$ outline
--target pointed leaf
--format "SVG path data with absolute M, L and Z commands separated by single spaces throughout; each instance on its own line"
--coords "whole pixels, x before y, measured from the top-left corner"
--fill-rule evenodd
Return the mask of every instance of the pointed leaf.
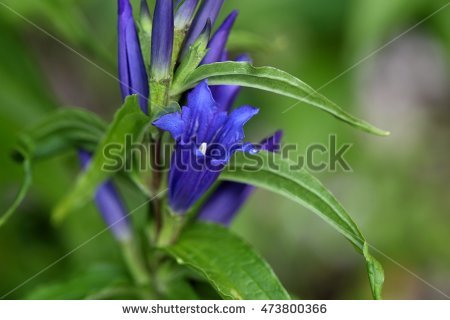
M 202 274 L 224 299 L 263 299 L 282 300 L 291 299 L 281 284 L 269 265 L 242 240 L 223 227 L 211 224 L 197 223 L 192 225 L 183 232 L 179 240 L 173 245 L 164 249 L 174 257 L 179 264 L 188 266 Z
M 314 177 L 305 170 L 294 169 L 297 165 L 278 154 L 263 152 L 252 156 L 241 153 L 236 154 L 231 163 L 221 175 L 221 179 L 249 184 L 266 189 L 290 199 L 311 210 L 348 239 L 365 258 L 373 297 L 381 300 L 381 291 L 384 278 L 383 269 L 376 259 L 371 256 L 365 239 L 354 222 L 342 206 L 328 190 Z
M 53 213 L 53 219 L 57 222 L 64 218 L 69 212 L 83 205 L 93 197 L 98 186 L 117 172 L 106 171 L 104 167 L 108 160 L 104 152 L 105 148 L 109 145 L 114 145 L 120 147 L 117 153 L 124 158 L 127 153 L 126 147 L 132 147 L 132 144 L 125 144 L 126 137 L 130 135 L 132 143 L 140 140 L 145 130 L 150 124 L 150 118 L 143 113 L 139 107 L 137 95 L 127 96 L 125 103 L 116 113 L 114 119 L 102 140 L 97 147 L 96 151 L 90 164 L 77 180 L 76 184 L 66 197 L 62 200 Z
M 171 94 L 175 96 L 191 88 L 204 79 L 208 79 L 209 85 L 236 85 L 255 88 L 271 92 L 293 98 L 301 102 L 305 102 L 318 108 L 353 126 L 373 134 L 384 136 L 390 133 L 377 128 L 372 125 L 349 114 L 334 103 L 297 78 L 285 72 L 272 67 L 254 67 L 248 63 L 240 62 L 221 62 L 201 66 L 191 73 L 189 77 L 184 81 L 182 85 L 178 84 L 172 88 Z
M 31 165 L 35 161 L 57 155 L 75 147 L 85 149 L 89 151 L 94 150 L 98 142 L 101 138 L 106 128 L 106 124 L 93 113 L 79 109 L 67 109 L 59 110 L 44 119 L 35 126 L 29 130 L 20 135 L 18 143 L 13 153 L 14 159 L 22 163 L 24 170 L 24 178 L 21 186 L 15 199 L 8 209 L 0 217 L 0 227 L 2 227 L 18 208 L 24 199 L 32 183 L 32 174 Z
M 94 150 L 98 142 L 103 135 L 106 129 L 106 123 L 92 112 L 73 108 L 68 108 L 59 110 L 44 119 L 35 126 L 21 135 L 15 151 L 17 158 L 29 159 L 30 161 L 53 156 L 74 148 L 82 148 L 90 151 Z
M 131 290 L 131 285 L 124 270 L 118 268 L 112 265 L 100 264 L 91 266 L 79 273 L 71 275 L 70 278 L 63 282 L 57 282 L 39 286 L 28 294 L 27 299 L 44 300 L 54 300 L 59 299 L 66 300 L 71 299 L 75 300 L 86 299 L 97 299 L 97 296 L 102 296 L 106 290 L 112 293 L 117 294 L 118 298 L 129 298 L 131 294 L 126 294 Z M 136 293 L 130 297 L 136 298 Z

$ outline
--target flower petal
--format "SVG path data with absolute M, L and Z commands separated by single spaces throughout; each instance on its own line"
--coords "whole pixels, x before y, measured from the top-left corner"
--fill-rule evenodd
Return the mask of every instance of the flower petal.
M 208 45 L 209 50 L 202 62 L 202 64 L 208 64 L 220 61 L 225 50 L 229 35 L 238 14 L 239 13 L 235 10 L 226 18 L 222 24 L 218 29 L 210 41 Z
M 198 143 L 205 142 L 206 136 L 210 125 L 217 110 L 217 106 L 213 98 L 210 90 L 207 84 L 207 81 L 203 81 L 198 85 L 188 94 L 187 103 L 190 110 L 190 117 L 188 121 L 186 121 L 186 137 L 196 138 Z
M 173 113 L 167 114 L 162 116 L 158 119 L 153 122 L 153 125 L 162 130 L 168 131 L 175 140 L 178 140 L 182 135 L 185 129 L 185 123 L 182 119 L 180 112 L 175 112 Z
M 226 181 L 220 184 L 211 196 L 202 207 L 198 216 L 200 220 L 212 222 L 228 226 L 232 221 L 242 206 L 244 204 L 255 188 L 252 186 L 246 184 Z
M 131 230 L 125 207 L 119 194 L 112 182 L 108 181 L 99 186 L 95 195 L 95 200 L 96 206 L 110 230 L 111 230 L 116 239 L 120 241 L 126 241 L 131 238 Z M 83 168 L 85 169 L 89 164 L 91 160 L 91 155 L 87 152 L 80 150 L 78 153 Z
M 184 1 L 176 12 L 174 24 L 175 28 L 181 30 L 187 27 L 191 23 L 196 7 L 197 9 L 198 0 L 184 0 Z
M 184 148 L 179 143 L 176 147 L 172 158 L 169 176 L 169 203 L 171 207 L 175 212 L 184 213 L 212 186 L 219 176 L 223 166 L 214 166 L 208 165 L 205 161 L 206 157 L 197 158 L 194 153 L 189 148 Z
M 217 188 L 206 201 L 199 212 L 198 218 L 201 220 L 221 224 L 227 227 L 232 221 L 246 201 L 256 188 L 251 185 L 228 181 L 224 181 L 219 184 Z M 260 144 L 260 149 L 269 151 L 270 152 L 279 152 L 281 140 L 283 133 L 282 131 L 276 131 L 273 135 L 262 140 Z M 248 151 L 255 150 L 250 143 L 243 146 L 243 151 Z M 247 148 L 253 148 L 250 150 Z
M 215 142 L 227 146 L 231 146 L 242 141 L 245 137 L 243 128 L 246 122 L 247 122 L 254 116 L 259 112 L 259 109 L 249 106 L 242 106 L 232 111 L 227 120 L 225 124 L 215 139 Z
M 151 78 L 158 81 L 167 79 L 170 77 L 170 73 L 172 57 L 174 33 L 173 0 L 157 0 L 156 2 L 154 14 L 154 21 L 152 31 L 151 60 Z
M 135 24 L 132 13 L 132 8 L 128 0 L 118 0 L 118 56 L 119 74 L 120 86 L 123 100 L 129 95 L 138 94 L 139 98 L 139 104 L 144 113 L 147 113 L 149 93 L 148 79 Z
M 281 147 L 281 141 L 283 136 L 283 132 L 282 130 L 278 130 L 271 136 L 266 138 L 260 142 L 260 148 L 261 150 L 265 150 L 271 152 L 279 152 L 279 151 Z
M 95 202 L 98 210 L 116 238 L 122 241 L 125 241 L 131 238 L 131 231 L 128 218 L 127 217 L 127 212 L 117 190 L 112 182 L 106 182 L 98 187 L 95 196 Z
M 184 46 L 182 53 L 182 57 L 186 54 L 189 48 L 195 41 L 201 33 L 209 18 L 211 22 L 212 27 L 216 20 L 224 1 L 225 0 L 205 0 L 199 11 L 193 21 L 187 37 Z

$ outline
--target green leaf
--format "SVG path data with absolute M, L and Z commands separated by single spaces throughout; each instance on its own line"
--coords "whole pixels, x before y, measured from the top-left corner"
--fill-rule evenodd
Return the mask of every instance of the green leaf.
M 305 170 L 295 169 L 298 165 L 282 157 L 278 154 L 263 152 L 252 156 L 241 153 L 236 154 L 229 165 L 221 175 L 221 179 L 254 185 L 272 191 L 304 206 L 314 212 L 349 240 L 365 258 L 373 297 L 381 300 L 381 292 L 384 279 L 383 269 L 376 259 L 371 256 L 365 239 L 354 222 L 342 206 L 328 190 L 314 177 Z
M 144 62 L 147 71 L 148 73 L 150 68 L 151 54 L 151 43 L 152 23 L 151 18 L 141 14 L 139 23 L 138 24 L 138 34 Z
M 114 145 L 120 148 L 117 153 L 124 158 L 129 152 L 127 148 L 132 147 L 132 143 L 141 140 L 144 132 L 150 124 L 150 119 L 141 110 L 138 104 L 137 95 L 128 96 L 123 106 L 116 112 L 114 119 L 102 140 L 98 145 L 96 151 L 90 164 L 77 180 L 74 187 L 56 208 L 53 213 L 52 217 L 55 222 L 61 221 L 67 214 L 75 209 L 80 207 L 90 200 L 91 200 L 98 186 L 117 172 L 106 171 L 104 167 L 109 161 L 104 153 L 105 148 L 109 145 Z M 131 139 L 131 144 L 125 142 L 128 135 Z
M 80 109 L 69 108 L 56 111 L 32 128 L 21 135 L 17 146 L 15 152 L 18 158 L 33 160 L 50 157 L 68 150 L 75 148 L 82 148 L 88 151 L 94 150 L 98 142 L 103 135 L 106 129 L 106 123 L 93 113 Z
M 12 157 L 23 163 L 24 177 L 22 185 L 13 203 L 0 218 L 0 228 L 4 225 L 17 209 L 24 199 L 32 183 L 32 173 L 31 166 L 34 161 L 53 156 L 66 151 L 71 148 L 77 147 L 92 151 L 95 147 L 103 134 L 107 125 L 94 114 L 89 112 L 78 109 L 64 109 L 56 112 L 47 117 L 35 126 L 21 135 Z
M 130 282 L 124 271 L 114 266 L 103 264 L 101 265 L 95 265 L 80 273 L 72 275 L 69 280 L 62 282 L 55 283 L 39 286 L 29 294 L 26 298 L 36 300 L 70 300 L 108 298 L 122 298 L 126 299 L 131 297 L 136 298 L 137 294 L 130 290 L 131 287 Z
M 255 88 L 271 92 L 293 98 L 301 102 L 305 102 L 318 108 L 353 126 L 373 134 L 384 136 L 389 134 L 389 133 L 375 127 L 370 124 L 351 115 L 342 109 L 334 103 L 297 78 L 283 71 L 270 67 L 253 67 L 249 63 L 241 62 L 223 62 L 210 64 L 200 66 L 188 76 L 186 80 L 181 83 L 174 83 L 171 94 L 175 96 L 191 88 L 204 79 L 208 79 L 209 85 L 236 85 Z
M 224 299 L 273 299 L 280 300 L 291 299 L 281 284 L 269 265 L 242 240 L 233 234 L 228 229 L 212 224 L 197 223 L 192 225 L 183 232 L 175 244 L 164 249 L 174 257 L 179 264 L 188 266 L 202 274 Z
M 382 299 L 382 289 L 384 281 L 384 273 L 382 265 L 370 254 L 369 249 L 369 244 L 365 241 L 363 249 L 363 254 L 366 260 L 366 265 L 373 296 L 374 298 L 378 300 Z
M 181 108 L 178 102 L 174 101 L 170 101 L 167 106 L 163 109 L 156 112 L 152 115 L 152 122 L 167 114 L 178 112 L 181 112 Z M 156 133 L 158 130 L 156 127 L 152 127 L 152 130 L 153 128 Z
M 199 65 L 207 53 L 208 49 L 207 46 L 209 41 L 210 35 L 210 30 L 205 30 L 198 38 L 190 47 L 186 55 L 182 60 L 180 64 L 177 68 L 175 73 L 173 82 L 172 86 L 176 87 L 184 84 L 189 76 Z
M 159 292 L 163 299 L 168 300 L 199 300 L 200 298 L 194 290 L 189 281 L 188 277 L 192 271 L 186 268 L 182 267 L 178 265 L 173 261 L 169 260 L 168 263 L 161 264 L 158 268 L 155 278 L 158 279 L 158 284 Z

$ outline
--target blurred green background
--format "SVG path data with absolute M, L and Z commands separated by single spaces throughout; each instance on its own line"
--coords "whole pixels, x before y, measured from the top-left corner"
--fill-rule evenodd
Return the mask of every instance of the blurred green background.
M 327 143 L 329 134 L 338 134 L 339 144 L 352 143 L 354 147 L 345 155 L 354 172 L 322 172 L 316 174 L 337 196 L 360 226 L 386 271 L 384 297 L 390 299 L 441 299 L 450 294 L 450 165 L 450 6 L 447 1 L 431 0 L 246 0 L 227 0 L 221 16 L 238 7 L 240 14 L 230 46 L 234 54 L 248 49 L 243 43 L 253 43 L 250 53 L 256 65 L 271 65 L 286 70 L 316 88 L 322 87 L 321 92 L 347 110 L 393 133 L 389 138 L 374 137 L 358 131 L 302 103 L 283 113 L 294 101 L 249 89 L 244 90 L 239 102 L 259 106 L 262 112 L 249 126 L 248 138 L 255 141 L 281 127 L 285 132 L 285 142 L 298 144 L 300 155 L 311 143 Z M 108 120 L 120 103 L 118 83 L 99 68 L 116 75 L 116 5 L 114 0 L 1 0 L 0 8 L 0 210 L 4 210 L 13 199 L 22 178 L 21 168 L 11 160 L 10 155 L 18 133 L 61 106 L 78 106 L 93 110 Z M 257 191 L 231 228 L 255 246 L 270 263 L 286 287 L 298 297 L 313 299 L 370 299 L 369 285 L 363 261 L 344 238 L 307 210 L 264 191 Z M 79 169 L 73 153 L 34 165 L 34 185 L 25 203 L 7 225 L 0 230 L 0 296 L 4 295 L 103 229 L 104 225 L 92 206 L 79 211 L 57 228 L 49 223 L 50 209 L 71 185 Z M 30 297 L 33 291 L 48 283 L 71 281 L 76 273 L 90 265 L 120 262 L 120 255 L 111 236 L 105 233 L 15 290 L 7 298 L 16 299 Z M 128 192 L 130 210 L 143 200 Z M 82 58 L 67 46 L 89 58 L 97 67 Z M 420 25 L 408 30 L 427 17 Z

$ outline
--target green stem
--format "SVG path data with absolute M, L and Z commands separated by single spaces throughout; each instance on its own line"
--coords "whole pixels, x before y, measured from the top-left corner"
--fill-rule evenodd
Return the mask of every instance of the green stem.
M 184 29 L 175 29 L 174 32 L 174 40 L 172 58 L 172 65 L 171 63 L 172 69 L 172 75 L 178 60 L 181 49 L 185 39 L 185 37 L 189 29 L 190 28 L 186 28 Z
M 150 287 L 152 283 L 151 278 L 147 269 L 135 245 L 134 241 L 130 240 L 129 241 L 121 242 L 121 247 L 123 256 L 129 270 L 135 282 L 139 286 L 146 287 Z
M 150 82 L 151 102 L 151 106 L 149 112 L 152 115 L 156 115 L 164 110 L 164 108 L 168 105 L 169 95 L 169 90 L 171 82 L 171 78 L 159 80 L 151 79 Z
M 163 214 L 164 219 L 164 223 L 158 239 L 157 246 L 160 247 L 164 247 L 168 246 L 172 244 L 176 241 L 185 225 L 186 221 L 186 217 L 176 214 L 172 213 L 168 207 L 165 207 Z

